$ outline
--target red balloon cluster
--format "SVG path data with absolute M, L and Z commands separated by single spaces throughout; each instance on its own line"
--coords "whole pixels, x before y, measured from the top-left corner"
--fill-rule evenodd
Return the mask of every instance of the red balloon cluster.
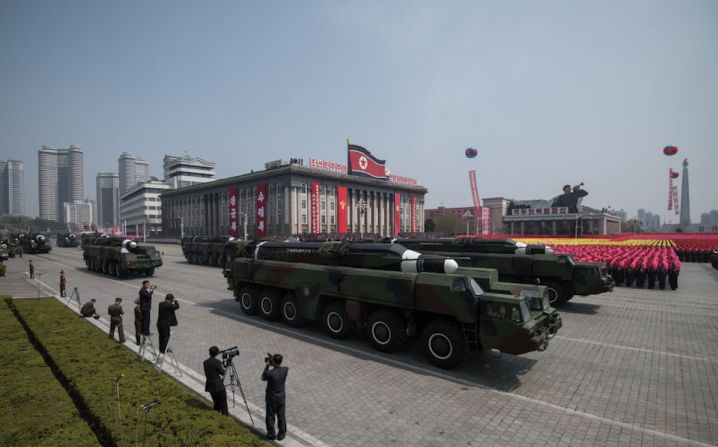
M 678 148 L 676 146 L 670 145 L 669 146 L 665 146 L 663 150 L 664 155 L 668 156 L 672 156 L 676 154 L 678 152 Z
M 670 168 L 669 173 L 670 177 L 674 179 L 679 177 L 679 173 L 674 171 L 671 169 Z
M 616 285 L 630 287 L 634 284 L 640 288 L 646 287 L 654 288 L 656 283 L 661 290 L 665 288 L 666 280 L 673 291 L 679 286 L 677 281 L 681 266 L 681 261 L 672 248 L 652 246 L 614 246 L 592 245 L 553 245 L 554 253 L 562 253 L 571 254 L 576 261 L 583 262 L 606 262 L 609 271 L 616 281 Z

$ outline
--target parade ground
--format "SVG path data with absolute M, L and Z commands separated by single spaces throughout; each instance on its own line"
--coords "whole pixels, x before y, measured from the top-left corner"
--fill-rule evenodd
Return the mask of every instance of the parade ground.
M 242 314 L 219 268 L 187 264 L 178 245 L 156 245 L 163 253 L 164 264 L 150 280 L 158 286 L 153 300 L 152 325 L 156 322 L 157 303 L 169 292 L 179 299 L 178 326 L 173 329 L 170 345 L 184 372 L 181 381 L 201 393 L 203 389 L 202 363 L 211 345 L 224 349 L 237 345 L 241 355 L 234 361 L 257 428 L 263 429 L 264 383 L 260 379 L 266 353 L 282 353 L 290 370 L 287 382 L 287 404 L 288 436 L 282 445 L 305 446 L 553 446 L 604 445 L 629 446 L 718 445 L 718 272 L 708 264 L 683 263 L 677 291 L 618 288 L 611 293 L 575 298 L 560 310 L 564 324 L 546 351 L 517 356 L 486 353 L 471 356 L 461 368 L 450 372 L 429 366 L 416 342 L 397 355 L 375 352 L 360 335 L 341 343 L 328 337 L 317 327 L 294 328 Z M 2 294 L 28 298 L 58 294 L 59 271 L 66 272 L 69 296 L 76 287 L 81 303 L 96 297 L 102 325 L 108 322 L 107 308 L 117 296 L 124 298 L 124 327 L 128 348 L 135 348 L 132 308 L 144 277 L 118 278 L 87 271 L 79 248 L 53 248 L 51 253 L 7 260 L 7 276 L 0 279 Z M 248 422 L 242 398 L 238 394 L 232 414 Z M 26 272 L 29 258 L 36 266 L 35 280 L 30 280 Z M 61 300 L 76 307 L 76 298 Z M 164 368 L 167 374 L 177 375 L 171 368 Z

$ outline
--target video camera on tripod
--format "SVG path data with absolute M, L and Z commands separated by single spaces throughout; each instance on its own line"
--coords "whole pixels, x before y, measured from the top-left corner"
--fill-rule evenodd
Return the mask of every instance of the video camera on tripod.
M 233 346 L 235 347 L 228 348 L 224 350 L 219 351 L 219 355 L 220 353 L 222 357 L 222 362 L 224 367 L 227 367 L 234 357 L 239 356 L 240 352 L 237 346 Z

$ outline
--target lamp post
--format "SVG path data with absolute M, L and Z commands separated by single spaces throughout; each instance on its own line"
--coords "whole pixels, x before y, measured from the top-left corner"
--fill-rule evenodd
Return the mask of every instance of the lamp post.
M 473 215 L 469 210 L 465 211 L 465 212 L 462 217 L 465 219 L 466 219 L 466 233 L 465 231 L 466 236 L 469 236 L 469 225 L 470 219 L 474 218 L 473 217 Z
M 367 206 L 367 202 L 363 199 L 360 199 L 357 205 L 360 217 L 359 215 L 359 224 L 360 240 L 363 239 L 363 224 L 364 216 L 366 213 Z
M 246 212 L 239 212 L 237 213 L 244 217 L 243 218 L 244 222 L 243 221 L 244 238 L 245 242 L 247 239 L 247 221 L 248 217 Z

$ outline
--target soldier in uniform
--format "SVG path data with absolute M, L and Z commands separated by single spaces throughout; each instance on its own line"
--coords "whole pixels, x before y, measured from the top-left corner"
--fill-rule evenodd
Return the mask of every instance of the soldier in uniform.
M 81 316 L 87 318 L 96 316 L 96 311 L 94 307 L 96 300 L 95 298 L 92 298 L 84 304 L 80 311 Z
M 123 343 L 125 342 L 123 326 L 122 321 L 122 315 L 124 314 L 121 303 L 123 298 L 117 297 L 114 304 L 110 305 L 108 308 L 108 312 L 110 316 L 110 327 L 109 338 L 114 340 L 114 336 L 115 328 L 118 328 L 119 343 Z
M 134 322 L 136 342 L 137 345 L 140 345 L 141 341 L 142 329 L 142 313 L 139 298 L 134 301 L 135 306 L 134 309 Z
M 32 261 L 32 259 L 30 259 L 29 262 L 29 273 L 30 279 L 34 279 L 34 277 L 35 267 Z
M 64 272 L 64 270 L 61 270 L 60 275 L 60 296 L 62 297 L 66 297 L 66 278 Z

